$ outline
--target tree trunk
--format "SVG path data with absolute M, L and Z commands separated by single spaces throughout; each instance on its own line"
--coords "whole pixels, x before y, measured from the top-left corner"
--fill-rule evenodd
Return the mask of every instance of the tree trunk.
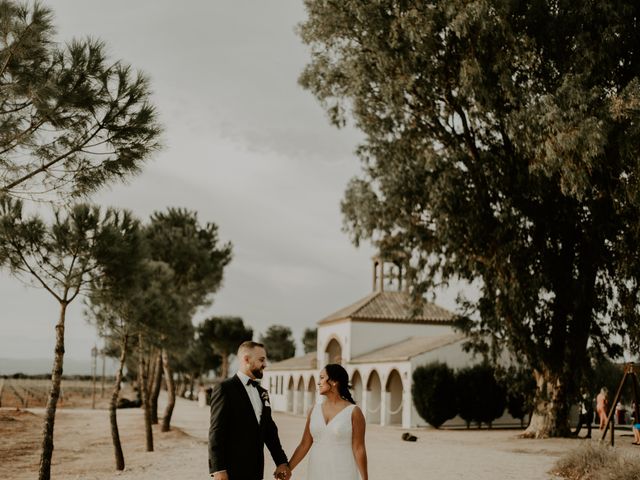
M 142 405 L 144 412 L 145 427 L 146 447 L 146 451 L 150 452 L 154 450 L 153 445 L 153 435 L 151 421 L 149 395 L 147 387 L 147 367 L 145 364 L 145 358 L 143 346 L 143 335 L 139 333 L 139 346 L 138 344 L 139 352 L 139 388 L 141 396 Z
M 126 357 L 126 353 L 128 345 L 128 335 L 124 334 L 122 339 L 121 348 L 121 353 L 119 359 L 119 368 L 117 372 L 109 408 L 112 442 L 114 446 L 114 452 L 117 470 L 124 470 L 125 464 L 119 433 L 117 422 L 117 404 L 121 386 L 123 370 Z
M 230 356 L 226 353 L 224 352 L 222 353 L 221 354 L 221 379 L 224 380 L 228 377 L 229 361 L 228 357 Z
M 560 376 L 554 376 L 547 372 L 543 373 L 533 370 L 537 385 L 536 400 L 536 405 L 532 414 L 529 425 L 522 435 L 525 438 L 533 438 L 566 437 L 570 435 L 569 416 L 569 404 L 567 396 L 567 388 Z
M 156 364 L 153 360 L 156 356 L 151 353 L 155 349 L 151 348 L 151 352 L 146 356 L 146 361 L 148 374 L 147 379 L 148 382 L 147 387 L 147 391 L 150 392 L 152 391 L 153 382 L 155 377 L 155 372 Z
M 162 381 L 163 373 L 162 358 L 162 354 L 159 350 L 156 355 L 152 388 L 150 396 L 151 406 L 151 422 L 154 424 L 158 424 L 158 398 L 160 393 Z
M 66 301 L 60 302 L 60 313 L 59 320 L 55 328 L 56 332 L 56 337 L 54 363 L 52 370 L 51 387 L 47 402 L 43 432 L 42 450 L 39 471 L 39 480 L 50 480 L 51 462 L 54 445 L 53 444 L 53 439 L 55 416 L 57 403 L 60 393 L 61 376 L 63 371 L 64 341 L 65 318 L 67 305 Z
M 164 414 L 161 429 L 162 432 L 166 432 L 170 430 L 170 425 L 172 414 L 175 404 L 175 384 L 173 380 L 173 375 L 171 369 L 169 357 L 165 347 L 162 350 L 162 356 L 165 380 L 166 381 L 168 398 L 167 405 Z
M 189 390 L 191 393 L 190 398 L 193 402 L 194 398 L 195 378 L 197 376 L 193 373 L 191 373 L 189 379 L 190 379 Z M 197 391 L 195 394 L 195 398 L 197 401 Z
M 186 374 L 178 373 L 178 385 L 176 388 L 176 395 L 183 398 L 186 398 L 187 384 L 187 378 Z

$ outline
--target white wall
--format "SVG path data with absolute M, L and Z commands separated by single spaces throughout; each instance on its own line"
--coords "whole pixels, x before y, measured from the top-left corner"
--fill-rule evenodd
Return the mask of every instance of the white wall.
M 291 379 L 293 379 L 293 394 L 294 400 L 293 411 L 295 411 L 301 398 L 296 398 L 296 391 L 301 377 L 306 390 L 312 377 L 315 383 L 317 383 L 319 370 L 295 370 L 285 371 L 273 370 L 271 371 L 265 370 L 261 384 L 264 388 L 269 389 L 269 382 L 271 377 L 272 385 L 276 385 L 279 377 L 282 377 L 282 391 L 277 393 L 275 387 L 269 393 L 271 404 L 273 411 L 279 411 L 284 412 L 292 410 L 288 407 L 289 399 L 288 386 Z M 311 406 L 306 403 L 311 399 L 303 397 L 305 411 Z
M 325 350 L 331 338 L 335 338 L 340 344 L 342 348 L 342 354 L 343 362 L 347 362 L 351 360 L 351 322 L 345 321 L 334 323 L 326 325 L 321 325 L 318 327 L 317 342 L 317 364 L 320 369 L 328 362 L 325 356 Z
M 388 346 L 415 336 L 439 336 L 454 333 L 453 327 L 446 325 L 412 324 L 394 323 L 369 322 L 351 322 L 351 330 L 350 359 L 385 346 Z
M 480 358 L 474 359 L 472 354 L 463 350 L 462 346 L 464 339 L 457 342 L 437 349 L 412 358 L 411 361 L 413 371 L 416 367 L 437 361 L 442 363 L 446 363 L 452 370 L 474 365 L 481 362 Z

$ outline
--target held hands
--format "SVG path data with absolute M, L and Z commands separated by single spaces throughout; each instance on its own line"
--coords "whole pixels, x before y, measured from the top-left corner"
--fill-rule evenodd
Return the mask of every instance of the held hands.
M 278 466 L 274 472 L 274 478 L 278 479 L 279 480 L 289 480 L 292 474 L 291 475 L 291 470 L 287 464 L 282 464 Z

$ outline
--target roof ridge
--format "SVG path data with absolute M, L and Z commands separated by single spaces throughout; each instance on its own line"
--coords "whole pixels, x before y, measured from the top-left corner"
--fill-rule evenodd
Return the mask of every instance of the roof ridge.
M 358 308 L 353 312 L 352 311 L 351 316 L 355 315 L 358 312 L 370 304 L 379 296 L 384 293 L 386 292 L 383 291 L 376 291 L 362 300 L 367 299 L 365 303 L 364 303 Z
M 427 299 L 423 299 L 422 306 L 416 314 L 412 315 L 413 306 L 408 291 L 389 291 L 377 290 L 345 307 L 334 312 L 318 321 L 318 325 L 349 319 L 356 321 L 383 321 L 417 323 L 430 323 L 447 324 L 452 323 L 455 317 L 454 313 Z
M 333 312 L 328 315 L 319 321 L 318 323 L 324 322 L 330 319 L 333 320 L 337 320 L 350 317 L 356 312 L 360 311 L 363 307 L 369 304 L 373 299 L 377 297 L 381 292 L 377 291 L 369 294 L 348 305 Z M 359 304 L 363 301 L 362 305 Z

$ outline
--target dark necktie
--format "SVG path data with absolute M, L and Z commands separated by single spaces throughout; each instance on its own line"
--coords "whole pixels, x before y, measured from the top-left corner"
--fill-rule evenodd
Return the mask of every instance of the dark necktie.
M 253 387 L 257 388 L 259 387 L 259 383 L 256 381 L 252 379 L 250 379 L 247 381 L 247 385 L 253 386 Z

